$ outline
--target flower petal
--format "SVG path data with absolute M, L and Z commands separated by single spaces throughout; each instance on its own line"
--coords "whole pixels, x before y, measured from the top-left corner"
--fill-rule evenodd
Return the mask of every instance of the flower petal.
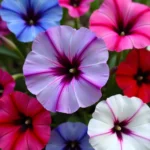
M 95 103 L 99 100 L 101 96 L 101 92 L 99 87 L 98 87 L 94 84 L 84 78 L 83 78 L 81 79 L 80 79 L 74 82 L 74 90 L 79 106 L 83 108 L 87 107 Z
M 99 88 L 103 87 L 106 83 L 109 77 L 109 69 L 107 64 L 97 64 L 95 65 L 84 67 L 81 66 L 81 67 L 83 74 L 82 76 L 93 83 L 94 84 L 98 86 L 99 86 Z
M 140 99 L 135 97 L 129 98 L 125 96 L 118 95 L 114 95 L 116 96 L 113 96 L 107 99 L 107 104 L 110 108 L 112 112 L 114 115 L 115 120 L 119 120 L 119 122 L 121 122 L 125 120 L 127 120 L 134 115 L 137 111 L 143 104 L 143 103 Z

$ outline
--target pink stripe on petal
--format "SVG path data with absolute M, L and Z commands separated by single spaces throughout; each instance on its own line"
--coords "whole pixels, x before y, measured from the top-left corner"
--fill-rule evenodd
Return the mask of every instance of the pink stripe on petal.
M 83 54 L 90 45 L 96 40 L 97 40 L 97 37 L 93 37 L 95 38 L 92 38 L 92 40 L 88 42 L 85 46 L 81 51 L 79 54 L 79 58 L 81 58 Z
M 112 114 L 114 118 L 114 122 L 118 120 L 117 119 L 113 110 L 109 103 L 106 101 L 106 103 Z
M 34 76 L 34 75 L 38 75 L 46 73 L 51 73 L 50 70 L 46 70 L 48 71 L 38 72 L 37 72 L 29 74 L 25 74 L 25 77 Z
M 145 104 L 143 103 L 141 103 L 141 105 L 133 115 L 128 119 L 127 118 L 127 122 L 130 122 L 138 113 Z
M 48 38 L 54 49 L 59 56 L 60 56 L 60 53 L 53 41 L 48 32 L 48 31 L 46 32 L 45 33 L 45 34 Z M 49 31 L 50 32 L 50 29 Z
M 108 132 L 103 133 L 91 136 L 90 137 L 90 138 L 94 138 L 98 136 L 102 136 L 108 134 L 113 134 L 112 131 L 108 131 Z
M 81 76 L 80 75 L 81 78 L 89 84 L 90 84 L 96 88 L 100 90 L 102 88 L 91 81 L 86 78 L 87 77 Z
M 131 135 L 133 135 L 140 138 L 150 141 L 150 138 L 147 138 L 140 135 L 136 134 L 132 132 Z

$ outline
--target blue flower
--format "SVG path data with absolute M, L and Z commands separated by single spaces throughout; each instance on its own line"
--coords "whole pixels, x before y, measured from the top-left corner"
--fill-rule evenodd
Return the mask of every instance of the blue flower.
M 37 34 L 48 29 L 49 28 L 53 26 L 56 26 L 60 24 L 60 21 L 62 17 L 62 8 L 59 6 L 58 1 L 59 0 L 3 0 L 2 4 L 1 5 L 2 7 L 0 11 L 0 14 L 3 20 L 6 21 L 8 27 L 10 31 L 12 31 L 20 41 L 25 42 L 29 42 L 33 41 Z
M 89 138 L 87 134 L 87 126 L 82 123 L 74 123 L 68 122 L 60 125 L 55 129 L 52 131 L 51 138 L 47 146 L 46 145 L 46 150 L 94 150 L 89 143 Z

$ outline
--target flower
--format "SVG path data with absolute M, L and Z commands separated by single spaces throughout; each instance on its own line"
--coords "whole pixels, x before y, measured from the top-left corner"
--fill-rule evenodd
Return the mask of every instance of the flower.
M 130 1 L 132 0 L 104 0 L 104 2 L 100 8 L 93 13 L 90 19 L 90 29 L 98 35 L 96 36 L 103 38 L 106 43 L 106 44 L 111 51 L 116 51 L 118 52 L 127 49 L 138 48 L 136 49 L 144 48 L 149 45 L 150 45 L 150 15 L 150 9 L 148 6 L 141 4 L 133 2 Z
M 31 98 L 27 95 L 23 93 L 19 92 L 14 92 L 9 95 L 2 97 L 0 101 L 0 147 L 5 150 L 36 150 L 41 150 L 48 142 L 50 135 L 50 123 L 51 121 L 49 112 L 45 110 L 35 98 Z
M 46 0 L 3 0 L 1 5 L 2 5 L 1 11 L 0 11 L 2 19 L 7 23 L 9 30 L 13 32 L 16 35 L 17 39 L 23 42 L 31 42 L 37 35 L 39 33 L 46 30 L 51 27 L 59 25 L 59 23 L 62 17 L 62 10 L 58 3 L 58 0 L 50 0 L 52 1 Z
M 90 8 L 90 3 L 94 1 L 95 0 L 59 0 L 60 7 L 61 6 L 67 8 L 69 11 L 69 15 L 72 17 L 77 18 L 85 14 Z
M 82 149 L 83 150 L 94 150 L 90 145 L 88 139 L 89 141 L 89 136 L 87 134 L 87 126 L 85 124 L 81 123 L 76 123 L 69 122 L 59 125 L 58 127 L 52 131 L 51 135 L 51 139 L 46 147 L 46 150 L 78 150 Z
M 2 70 L 1 68 L 0 71 L 0 98 L 5 95 L 7 95 L 11 93 L 14 89 L 15 85 L 15 82 L 11 75 L 7 73 L 7 72 Z
M 10 33 L 7 27 L 5 22 L 3 21 L 2 20 L 0 16 L 0 46 L 2 44 L 1 39 L 1 37 L 9 34 Z
M 96 150 L 146 150 L 150 149 L 150 108 L 145 104 L 138 98 L 135 97 L 129 98 L 125 96 L 120 95 L 116 95 L 109 98 L 105 101 L 101 101 L 96 107 L 96 109 L 94 113 L 93 112 L 93 117 L 90 121 L 88 127 L 88 133 L 90 136 L 90 143 L 94 148 Z
M 128 97 L 135 96 L 141 98 L 143 101 L 147 103 L 150 102 L 150 67 L 149 63 L 150 57 L 150 53 L 148 50 L 144 49 L 141 49 L 137 50 L 132 50 L 128 55 L 125 61 L 121 63 L 118 67 L 116 74 L 116 80 L 118 85 L 123 91 L 125 95 L 130 96 Z
M 58 111 L 59 112 L 72 113 L 76 111 L 79 107 L 87 107 L 93 104 L 98 101 L 101 96 L 101 92 L 100 90 L 105 84 L 108 79 L 109 73 L 108 65 L 106 63 L 108 56 L 108 52 L 104 43 L 103 40 L 97 38 L 94 33 L 89 30 L 85 28 L 80 28 L 78 31 L 68 26 L 61 26 L 57 27 L 51 28 L 44 33 L 42 33 L 37 37 L 33 43 L 32 50 L 27 57 L 24 65 L 23 70 L 26 81 L 27 86 L 30 92 L 36 95 L 40 103 L 48 110 L 54 112 Z
M 10 33 L 5 22 L 1 20 L 3 19 L 0 18 L 0 37 L 3 36 L 8 35 Z

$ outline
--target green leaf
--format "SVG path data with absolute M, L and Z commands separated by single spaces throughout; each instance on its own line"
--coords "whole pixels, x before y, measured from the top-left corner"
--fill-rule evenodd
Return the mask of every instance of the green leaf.
M 10 50 L 3 46 L 0 46 L 0 56 L 3 56 L 1 55 L 6 56 L 16 59 L 20 59 L 19 58 L 16 53 L 12 50 Z

